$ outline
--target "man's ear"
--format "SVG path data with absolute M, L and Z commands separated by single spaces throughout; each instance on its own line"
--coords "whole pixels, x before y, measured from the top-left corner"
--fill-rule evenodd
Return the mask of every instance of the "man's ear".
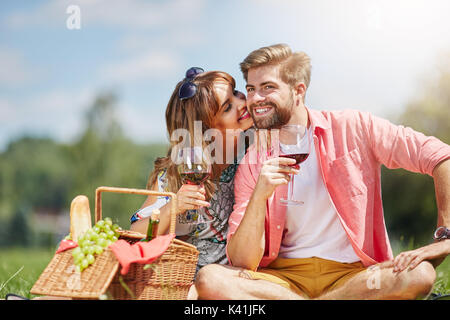
M 299 97 L 300 99 L 300 101 L 304 101 L 304 99 L 306 92 L 306 86 L 303 82 L 299 82 L 295 87 L 294 85 L 294 93 L 298 99 Z
M 302 95 L 302 97 L 304 97 L 306 92 L 306 85 L 302 82 L 298 83 L 295 87 L 296 93 Z

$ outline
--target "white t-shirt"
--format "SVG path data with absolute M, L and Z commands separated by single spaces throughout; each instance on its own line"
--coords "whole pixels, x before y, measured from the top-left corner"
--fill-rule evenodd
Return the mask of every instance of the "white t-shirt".
M 291 205 L 287 207 L 286 214 L 286 220 L 284 234 L 279 253 L 279 257 L 284 258 L 301 258 L 318 257 L 339 262 L 350 263 L 361 260 L 354 251 L 332 203 L 322 178 L 313 139 L 311 137 L 311 152 L 307 160 L 300 164 L 300 173 L 294 176 L 294 186 L 293 195 L 294 199 L 303 201 L 304 205 Z M 283 151 L 283 145 L 280 150 Z

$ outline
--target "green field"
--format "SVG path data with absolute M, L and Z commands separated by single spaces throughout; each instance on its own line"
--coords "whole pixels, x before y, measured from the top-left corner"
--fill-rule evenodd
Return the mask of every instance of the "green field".
M 446 294 L 450 294 L 450 258 L 447 257 L 442 264 L 438 266 L 437 270 L 437 277 L 434 288 L 433 292 L 435 293 Z
M 51 259 L 54 253 L 54 249 L 31 249 L 15 248 L 13 249 L 4 249 L 0 250 L 0 298 L 3 299 L 7 293 L 15 293 L 29 298 L 34 296 L 29 293 L 31 288 Z
M 54 249 L 28 249 L 16 248 L 14 249 L 4 249 L 0 250 L 0 299 L 3 299 L 7 293 L 15 293 L 30 298 L 35 297 L 29 293 L 31 288 L 54 254 Z M 442 294 L 446 293 L 450 293 L 450 258 L 447 258 L 437 269 L 437 278 L 433 292 Z

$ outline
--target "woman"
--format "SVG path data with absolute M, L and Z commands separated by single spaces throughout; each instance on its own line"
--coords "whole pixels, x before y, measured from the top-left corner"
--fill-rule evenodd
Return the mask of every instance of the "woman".
M 249 129 L 253 124 L 252 119 L 247 111 L 245 95 L 235 90 L 235 81 L 228 73 L 215 71 L 205 72 L 200 68 L 191 68 L 186 73 L 186 78 L 177 84 L 169 101 L 166 111 L 166 124 L 170 138 L 177 129 L 185 129 L 193 139 L 195 121 L 201 121 L 202 127 L 202 136 L 208 129 L 217 129 L 223 137 L 222 141 L 214 141 L 222 144 L 223 153 L 214 155 L 222 160 L 213 164 L 211 177 L 201 185 L 182 184 L 176 166 L 171 157 L 171 151 L 175 149 L 177 141 L 172 141 L 167 157 L 155 160 L 154 170 L 149 177 L 147 188 L 152 190 L 169 191 L 177 194 L 177 205 L 178 209 L 176 231 L 177 237 L 196 246 L 199 251 L 199 260 L 197 270 L 202 266 L 213 263 L 227 264 L 225 249 L 228 226 L 228 218 L 233 208 L 234 200 L 233 180 L 239 158 L 236 151 L 240 142 L 239 137 L 230 133 L 230 129 L 243 131 Z M 160 212 L 159 234 L 167 233 L 170 219 L 170 199 L 166 197 L 159 197 L 149 196 L 139 211 L 134 214 L 131 219 L 131 230 L 146 233 L 149 217 L 154 209 L 158 208 Z M 235 155 L 232 164 L 227 163 L 230 154 Z M 202 141 L 203 148 L 207 146 L 206 142 Z

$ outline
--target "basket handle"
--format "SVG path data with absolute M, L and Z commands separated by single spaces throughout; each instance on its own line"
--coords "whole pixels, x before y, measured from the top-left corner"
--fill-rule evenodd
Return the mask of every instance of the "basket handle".
M 175 234 L 176 219 L 177 203 L 176 198 L 176 194 L 171 192 L 163 192 L 155 191 L 144 189 L 135 189 L 125 188 L 111 187 L 101 186 L 96 189 L 95 206 L 95 220 L 96 222 L 102 219 L 102 210 L 101 193 L 104 192 L 120 193 L 131 194 L 148 195 L 163 196 L 168 196 L 172 198 L 170 209 L 170 217 L 169 234 Z

